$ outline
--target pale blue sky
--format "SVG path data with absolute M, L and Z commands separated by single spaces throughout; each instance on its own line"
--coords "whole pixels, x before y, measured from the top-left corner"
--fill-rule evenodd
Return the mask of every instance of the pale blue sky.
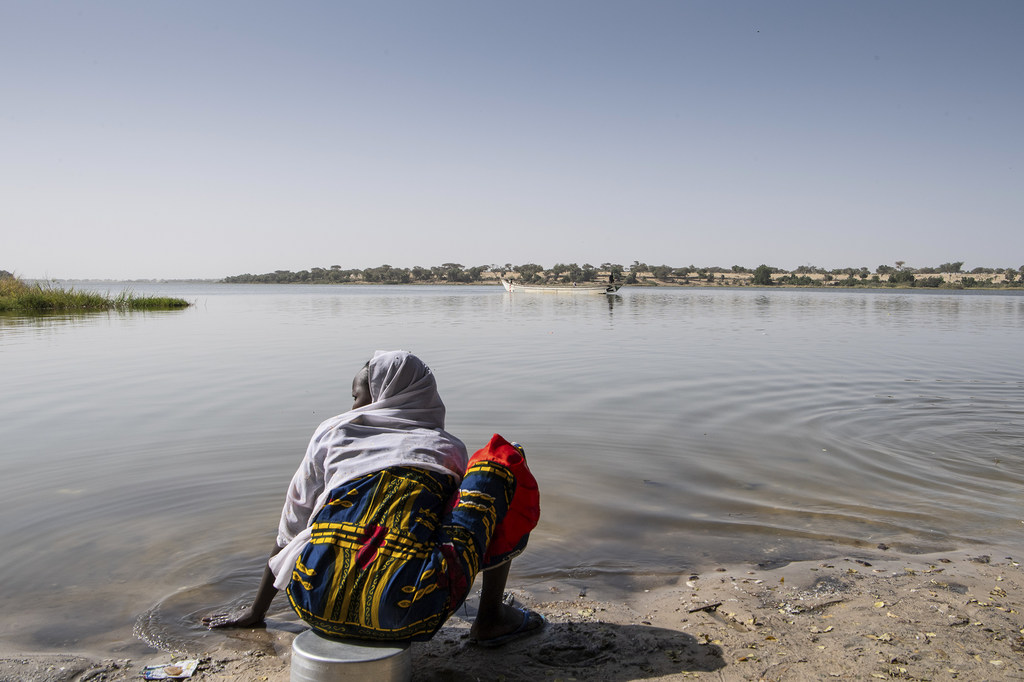
M 681 265 L 870 267 L 902 260 L 915 267 L 962 259 L 966 266 L 1019 267 L 1024 254 L 1024 2 L 911 1 L 804 2 L 652 1 L 424 2 L 61 2 L 0 0 L 0 267 L 26 277 L 201 278 L 284 269 L 501 263 L 612 262 Z

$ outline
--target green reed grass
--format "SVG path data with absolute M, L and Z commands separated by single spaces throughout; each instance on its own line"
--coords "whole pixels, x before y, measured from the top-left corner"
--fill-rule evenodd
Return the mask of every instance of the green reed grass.
M 181 309 L 190 306 L 188 302 L 182 299 L 166 297 L 138 296 L 129 290 L 122 292 L 115 297 L 94 292 L 84 291 L 60 287 L 50 284 L 29 284 L 16 277 L 0 277 L 0 311 L 12 311 L 34 313 L 77 311 L 149 311 Z

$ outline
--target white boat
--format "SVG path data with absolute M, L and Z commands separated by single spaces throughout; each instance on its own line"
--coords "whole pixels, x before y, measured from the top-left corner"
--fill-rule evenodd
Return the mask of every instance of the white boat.
M 622 281 L 617 281 L 606 283 L 551 284 L 523 284 L 502 278 L 501 282 L 506 291 L 510 293 L 520 292 L 541 293 L 595 293 L 614 294 L 622 287 Z

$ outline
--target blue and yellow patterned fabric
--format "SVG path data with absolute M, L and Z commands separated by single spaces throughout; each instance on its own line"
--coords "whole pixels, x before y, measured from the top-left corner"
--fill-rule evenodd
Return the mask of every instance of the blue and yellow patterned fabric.
M 498 523 L 504 518 L 517 487 L 512 470 L 496 462 L 483 461 L 470 465 L 460 486 L 453 476 L 402 466 L 365 475 L 337 488 L 312 523 L 312 538 L 295 565 L 287 593 L 294 609 L 314 629 L 328 636 L 382 640 L 429 640 L 466 598 Z

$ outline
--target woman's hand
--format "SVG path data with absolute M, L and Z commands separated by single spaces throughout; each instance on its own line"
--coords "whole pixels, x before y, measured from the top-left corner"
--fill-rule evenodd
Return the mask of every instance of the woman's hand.
M 211 614 L 202 618 L 202 624 L 211 629 L 237 627 L 241 628 L 250 627 L 265 627 L 265 622 L 264 615 L 254 610 L 253 605 L 243 607 L 239 607 L 226 613 L 219 613 Z
M 254 601 L 249 606 L 238 606 L 225 613 L 216 613 L 205 616 L 201 619 L 202 624 L 211 629 L 236 627 L 241 628 L 266 627 L 265 616 L 277 591 L 273 584 L 274 576 L 268 564 L 264 570 Z M 275 543 L 269 556 L 273 557 L 283 549 Z

